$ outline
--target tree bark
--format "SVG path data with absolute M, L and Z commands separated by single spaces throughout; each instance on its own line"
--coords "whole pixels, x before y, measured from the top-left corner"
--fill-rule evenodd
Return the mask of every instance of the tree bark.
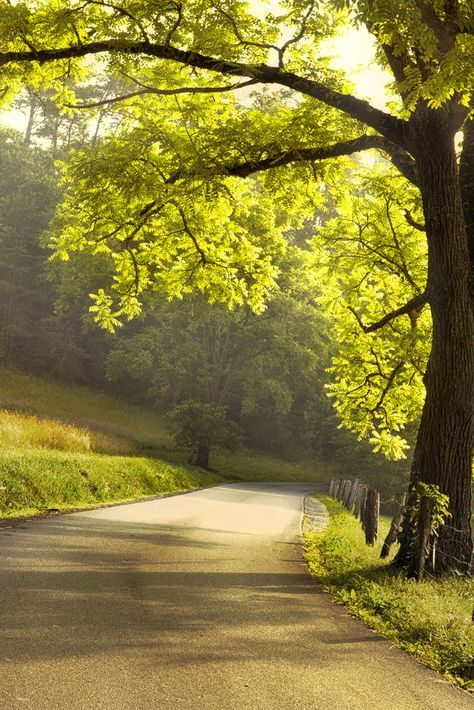
M 474 296 L 474 119 L 466 121 L 464 128 L 464 136 L 459 168 L 461 192 L 469 250 L 471 269 L 471 288 Z
M 472 455 L 474 439 L 474 319 L 470 285 L 470 265 L 467 232 L 465 224 L 455 146 L 456 123 L 454 109 L 449 107 L 437 110 L 419 109 L 413 117 L 412 153 L 415 157 L 424 209 L 428 244 L 428 270 L 427 293 L 433 320 L 432 347 L 425 376 L 426 395 L 411 469 L 410 490 L 420 481 L 438 486 L 449 498 L 450 517 L 440 530 L 437 551 L 437 574 L 453 570 L 468 573 L 472 568 L 471 499 Z M 415 551 L 418 547 L 409 520 L 414 497 L 412 492 L 409 497 L 400 549 L 395 561 L 396 566 L 413 569 Z
M 195 464 L 207 470 L 209 469 L 209 463 L 210 449 L 209 445 L 201 442 L 198 446 L 195 459 Z

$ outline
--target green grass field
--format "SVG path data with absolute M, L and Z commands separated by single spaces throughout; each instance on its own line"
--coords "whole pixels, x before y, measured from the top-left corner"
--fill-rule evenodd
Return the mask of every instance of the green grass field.
M 389 526 L 389 519 L 382 516 L 378 541 L 373 548 L 366 546 L 360 523 L 336 501 L 326 496 L 318 496 L 329 509 L 330 523 L 322 533 L 305 533 L 307 562 L 312 573 L 331 594 L 336 601 L 341 603 L 371 626 L 425 663 L 466 688 L 474 689 L 474 625 L 471 619 L 474 595 L 474 579 L 451 577 L 440 580 L 427 579 L 419 583 L 405 578 L 390 568 L 389 561 L 381 561 L 379 557 L 381 547 Z

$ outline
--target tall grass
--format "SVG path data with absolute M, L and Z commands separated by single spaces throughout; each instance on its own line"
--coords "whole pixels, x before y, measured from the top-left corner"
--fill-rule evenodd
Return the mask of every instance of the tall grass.
M 34 416 L 0 410 L 0 451 L 22 451 L 26 449 L 54 449 L 75 452 L 96 452 L 114 454 L 126 454 L 133 453 L 135 449 L 132 443 L 112 435 L 76 426 L 65 424 L 57 420 L 45 419 Z
M 11 411 L 19 411 L 76 425 L 92 430 L 98 430 L 116 437 L 128 440 L 145 449 L 171 450 L 172 443 L 160 414 L 146 408 L 137 406 L 125 400 L 81 386 L 60 383 L 5 367 L 0 367 L 0 408 Z
M 319 582 L 328 589 L 335 600 L 343 604 L 374 628 L 433 668 L 445 674 L 448 679 L 470 689 L 474 689 L 474 625 L 471 619 L 474 591 L 474 580 L 449 576 L 441 580 L 429 579 L 419 582 L 408 580 L 379 559 L 380 549 L 389 525 L 389 520 L 382 518 L 379 540 L 373 548 L 367 546 L 359 523 L 336 500 L 319 496 L 328 508 L 331 522 L 322 533 L 305 533 L 307 559 L 310 570 Z

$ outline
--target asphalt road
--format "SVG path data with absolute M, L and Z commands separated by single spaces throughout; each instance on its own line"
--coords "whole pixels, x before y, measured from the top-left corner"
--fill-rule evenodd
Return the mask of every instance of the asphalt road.
M 0 710 L 32 709 L 39 710 L 140 709 L 187 710 L 474 710 L 474 698 L 446 684 L 436 675 L 382 639 L 330 601 L 308 575 L 303 561 L 300 534 L 303 495 L 308 486 L 300 484 L 247 484 L 222 486 L 174 497 L 24 523 L 18 527 L 0 529 L 0 615 Z

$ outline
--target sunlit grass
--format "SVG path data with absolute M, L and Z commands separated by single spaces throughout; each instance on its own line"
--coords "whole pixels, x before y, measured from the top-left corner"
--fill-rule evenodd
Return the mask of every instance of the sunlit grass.
M 382 518 L 379 539 L 373 548 L 366 546 L 359 522 L 336 501 L 327 497 L 321 498 L 330 511 L 330 524 L 321 534 L 309 533 L 305 534 L 308 564 L 312 573 L 330 592 L 334 599 L 344 605 L 402 648 L 412 653 L 428 665 L 467 688 L 474 689 L 474 625 L 471 619 L 474 596 L 474 580 L 450 576 L 441 580 L 428 579 L 419 583 L 405 578 L 390 567 L 388 562 L 379 560 L 380 551 L 389 523 L 388 518 Z
M 125 440 L 109 434 L 63 423 L 57 420 L 40 418 L 36 416 L 23 414 L 16 412 L 0 411 L 0 451 L 18 451 L 28 449 L 52 449 L 76 452 L 97 452 L 113 454 L 122 454 L 133 453 L 135 449 L 132 443 Z
M 161 416 L 152 410 L 137 406 L 125 400 L 95 391 L 90 388 L 57 382 L 4 367 L 0 367 L 0 408 L 11 411 L 20 411 L 45 418 L 55 419 L 94 431 L 99 431 L 122 439 L 126 439 L 143 448 L 168 450 L 172 448 L 172 443 Z

